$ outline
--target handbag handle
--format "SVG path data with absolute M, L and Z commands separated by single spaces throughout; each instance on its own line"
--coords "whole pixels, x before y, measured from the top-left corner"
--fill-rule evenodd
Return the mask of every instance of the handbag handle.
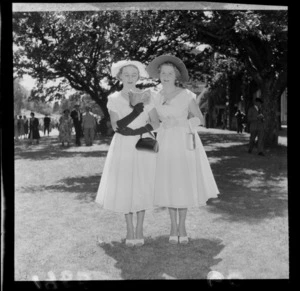
M 155 139 L 156 139 L 156 136 L 149 130 L 145 127 L 150 135 Z M 142 134 L 140 136 L 142 139 Z

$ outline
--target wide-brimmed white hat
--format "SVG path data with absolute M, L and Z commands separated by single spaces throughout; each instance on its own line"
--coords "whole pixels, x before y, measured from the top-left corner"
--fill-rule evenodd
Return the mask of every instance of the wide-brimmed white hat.
M 174 56 L 170 55 L 161 55 L 152 60 L 147 67 L 146 70 L 149 74 L 150 77 L 154 78 L 159 79 L 159 73 L 158 69 L 160 65 L 166 62 L 170 62 L 176 66 L 179 71 L 181 75 L 180 79 L 182 82 L 186 82 L 190 79 L 189 78 L 188 72 L 184 63 L 178 58 Z
M 140 77 L 143 77 L 148 78 L 149 76 L 145 68 L 145 65 L 138 61 L 127 60 L 123 60 L 112 64 L 111 69 L 111 73 L 112 77 L 116 77 L 122 67 L 130 65 L 133 65 L 137 67 L 139 71 Z

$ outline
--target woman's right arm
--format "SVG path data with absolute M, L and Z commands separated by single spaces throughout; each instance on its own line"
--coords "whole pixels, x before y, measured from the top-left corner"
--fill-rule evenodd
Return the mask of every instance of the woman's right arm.
M 116 131 L 117 127 L 117 122 L 119 119 L 119 117 L 117 113 L 113 111 L 109 110 L 110 119 L 111 123 L 111 125 L 114 131 Z
M 195 99 L 192 99 L 189 104 L 189 112 L 191 112 L 191 113 L 194 117 L 198 117 L 200 121 L 201 125 L 204 125 L 204 118 L 202 113 Z

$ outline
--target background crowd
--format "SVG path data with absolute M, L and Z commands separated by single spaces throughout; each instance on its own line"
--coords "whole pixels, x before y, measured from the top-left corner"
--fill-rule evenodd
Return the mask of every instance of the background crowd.
M 94 114 L 90 106 L 85 106 L 85 112 L 80 108 L 80 104 L 75 104 L 73 110 L 65 109 L 59 118 L 52 118 L 49 114 L 45 114 L 44 118 L 36 118 L 34 112 L 30 112 L 30 117 L 23 115 L 15 115 L 14 122 L 14 131 L 15 141 L 19 142 L 23 140 L 27 140 L 29 144 L 39 143 L 40 135 L 40 131 L 43 132 L 43 136 L 49 136 L 53 128 L 54 129 L 58 130 L 58 138 L 62 146 L 70 146 L 72 141 L 72 134 L 75 134 L 74 143 L 77 146 L 81 146 L 81 139 L 84 138 L 85 144 L 87 146 L 92 146 L 95 139 L 100 138 L 100 136 L 110 136 L 114 134 L 110 120 L 104 117 L 102 118 L 98 115 Z M 254 105 L 246 114 L 239 109 L 238 108 L 234 116 L 236 120 L 236 128 L 237 133 L 250 132 L 249 148 L 248 152 L 251 153 L 254 147 L 257 146 L 259 155 L 264 155 L 263 150 L 263 143 L 264 137 L 263 133 L 264 129 L 263 122 L 263 116 L 261 113 L 262 98 L 255 98 Z M 205 115 L 205 125 L 208 129 L 207 112 Z M 221 128 L 226 129 L 226 120 L 221 121 L 223 125 Z M 259 111 L 259 122 L 256 122 L 257 117 L 254 113 Z
M 36 117 L 34 112 L 30 112 L 30 116 L 22 115 L 15 115 L 14 122 L 14 137 L 16 142 L 26 141 L 30 144 L 38 144 L 42 134 L 44 136 L 49 136 L 53 129 L 58 131 L 58 138 L 62 146 L 70 146 L 72 142 L 72 135 L 75 134 L 74 142 L 76 146 L 81 146 L 81 139 L 84 138 L 85 144 L 87 146 L 93 146 L 93 141 L 101 136 L 108 136 L 113 134 L 110 124 L 110 121 L 93 113 L 91 107 L 86 106 L 84 111 L 80 109 L 80 105 L 76 104 L 72 110 L 68 109 L 64 110 L 59 118 L 50 116 L 49 114 L 45 114 L 43 118 Z

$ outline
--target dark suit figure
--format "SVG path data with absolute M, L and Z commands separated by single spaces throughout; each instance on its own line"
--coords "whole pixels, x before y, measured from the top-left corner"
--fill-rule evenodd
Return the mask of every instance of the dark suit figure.
M 24 123 L 24 132 L 26 139 L 28 134 L 29 129 L 29 125 L 28 120 L 25 115 L 24 117 L 23 115 Z
M 49 115 L 45 115 L 44 120 L 44 134 L 45 136 L 47 130 L 48 133 L 48 137 L 49 135 L 50 130 L 50 126 L 51 118 L 47 116 Z
M 209 115 L 208 111 L 205 115 L 205 124 L 206 128 L 209 128 Z
M 79 105 L 77 104 L 76 103 L 74 110 L 72 110 L 71 114 L 70 114 L 73 120 L 74 128 L 75 128 L 76 138 L 75 144 L 78 146 L 82 145 L 81 144 L 80 137 L 81 139 L 82 133 L 82 125 L 81 127 L 82 121 L 82 114 L 79 109 Z
M 34 117 L 34 113 L 33 112 L 29 115 L 31 115 L 31 117 L 29 121 L 29 137 L 32 143 L 33 140 L 36 140 L 37 145 L 39 142 L 40 137 L 39 130 L 39 123 L 38 119 Z
M 245 114 L 241 112 L 242 111 L 238 109 L 236 113 L 235 112 L 235 116 L 237 121 L 237 133 L 242 133 L 243 131 L 243 126 Z
M 261 106 L 263 102 L 261 98 L 256 98 L 255 100 L 255 104 L 254 106 L 249 108 L 247 116 L 247 119 L 249 123 L 250 139 L 248 152 L 251 153 L 255 144 L 255 140 L 257 136 L 258 150 L 258 154 L 264 156 L 263 150 L 264 132 L 264 117 L 262 113 L 261 112 Z

